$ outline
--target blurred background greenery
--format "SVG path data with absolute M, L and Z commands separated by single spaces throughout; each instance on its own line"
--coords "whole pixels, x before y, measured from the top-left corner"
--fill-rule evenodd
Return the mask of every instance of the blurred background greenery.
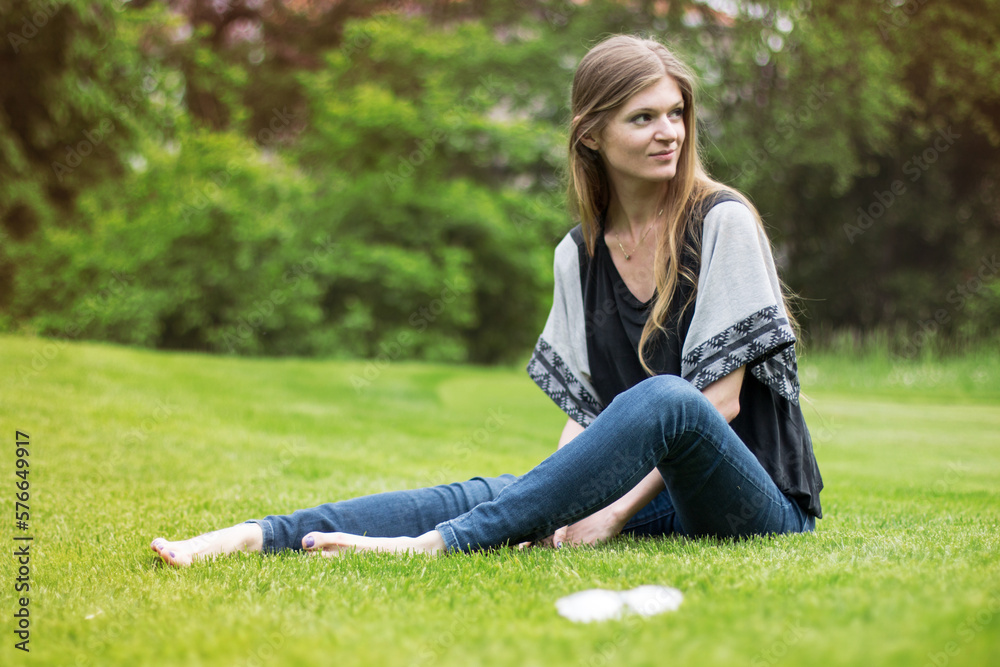
M 764 215 L 785 281 L 798 295 L 805 336 L 817 346 L 871 345 L 906 357 L 994 344 L 1000 323 L 1000 0 L 814 0 L 763 2 L 654 0 L 389 1 L 278 0 L 0 0 L 0 331 L 242 355 L 309 355 L 502 363 L 523 359 L 539 334 L 551 301 L 552 249 L 573 223 L 565 211 L 563 171 L 571 73 L 588 47 L 610 32 L 635 32 L 660 37 L 700 73 L 700 136 L 714 176 L 747 192 Z

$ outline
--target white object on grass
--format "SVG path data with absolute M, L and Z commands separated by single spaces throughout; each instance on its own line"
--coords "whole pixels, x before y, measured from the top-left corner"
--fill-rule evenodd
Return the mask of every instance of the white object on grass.
M 678 609 L 683 599 L 683 594 L 675 588 L 648 585 L 621 592 L 602 589 L 589 589 L 556 600 L 556 606 L 559 614 L 574 622 L 589 622 L 619 619 L 628 613 L 634 613 L 644 616 L 650 616 Z
M 634 612 L 644 616 L 651 616 L 670 611 L 677 611 L 683 599 L 683 594 L 677 589 L 668 587 L 649 585 L 645 585 L 621 593 L 626 605 Z
M 619 592 L 601 589 L 590 589 L 564 597 L 556 601 L 556 606 L 559 614 L 575 622 L 587 622 L 608 620 L 622 617 L 624 613 L 625 601 Z

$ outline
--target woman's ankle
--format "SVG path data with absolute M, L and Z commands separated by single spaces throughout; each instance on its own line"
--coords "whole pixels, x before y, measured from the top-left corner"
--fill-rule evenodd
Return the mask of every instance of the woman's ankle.
M 240 536 L 242 539 L 242 544 L 239 550 L 249 552 L 261 552 L 263 548 L 263 532 L 261 526 L 255 522 L 247 522 L 233 527 L 240 528 Z
M 416 538 L 421 549 L 431 554 L 441 554 L 446 551 L 447 546 L 440 532 L 432 530 Z

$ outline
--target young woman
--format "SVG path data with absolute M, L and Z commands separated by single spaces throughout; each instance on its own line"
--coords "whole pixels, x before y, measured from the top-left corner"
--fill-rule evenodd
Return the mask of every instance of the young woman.
M 152 549 L 176 566 L 227 552 L 299 549 L 330 556 L 347 549 L 432 553 L 473 550 L 548 539 L 556 545 L 600 542 L 618 534 L 742 537 L 813 530 L 821 511 L 819 497 L 822 484 L 799 403 L 794 338 L 769 245 L 757 213 L 743 196 L 706 176 L 697 148 L 693 74 L 660 43 L 629 36 L 616 36 L 599 43 L 583 58 L 574 77 L 569 148 L 570 201 L 581 223 L 564 238 L 555 251 L 554 305 L 527 368 L 532 378 L 569 416 L 555 453 L 522 477 L 508 475 L 422 489 L 378 494 L 251 521 L 184 541 L 153 540 Z

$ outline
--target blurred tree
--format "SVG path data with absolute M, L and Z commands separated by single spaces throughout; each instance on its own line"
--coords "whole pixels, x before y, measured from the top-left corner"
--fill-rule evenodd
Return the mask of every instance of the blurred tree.
M 573 6 L 568 0 L 520 0 L 516 3 L 456 2 L 445 0 L 165 0 L 164 4 L 183 22 L 161 46 L 165 62 L 185 73 L 187 88 L 186 103 L 191 116 L 212 129 L 237 129 L 254 137 L 268 128 L 275 108 L 300 112 L 307 104 L 295 72 L 320 70 L 325 64 L 324 54 L 335 49 L 349 58 L 367 48 L 371 39 L 365 30 L 347 32 L 352 20 L 389 15 L 419 17 L 439 26 L 474 19 L 497 28 L 523 22 L 526 11 L 540 15 Z M 155 0 L 136 0 L 128 4 L 129 9 L 140 9 L 152 4 Z
M 30 238 L 39 228 L 47 226 L 67 227 L 79 223 L 74 204 L 81 192 L 110 179 L 121 178 L 127 171 L 127 162 L 139 140 L 161 128 L 168 131 L 180 79 L 168 77 L 144 45 L 147 21 L 117 14 L 112 6 L 78 0 L 51 0 L 47 2 L 0 0 L 0 33 L 4 38 L 0 51 L 0 103 L 0 308 L 10 302 L 19 257 L 16 243 Z
M 1000 130 L 1000 51 L 996 50 L 1000 1 L 977 0 L 955 3 L 895 2 L 856 2 L 796 4 L 762 13 L 760 34 L 730 44 L 718 88 L 721 103 L 713 130 L 713 161 L 717 174 L 750 192 L 776 233 L 786 264 L 785 277 L 805 298 L 805 312 L 816 333 L 842 327 L 895 329 L 901 333 L 896 345 L 910 348 L 927 328 L 948 334 L 958 333 L 972 313 L 996 312 L 996 307 L 965 308 L 976 299 L 996 299 L 988 289 L 979 289 L 967 300 L 956 296 L 1000 247 Z M 994 271 L 979 286 L 998 280 Z
M 327 236 L 312 236 L 294 222 L 310 207 L 311 185 L 281 160 L 264 154 L 251 142 L 233 134 L 185 129 L 183 123 L 177 129 L 178 141 L 164 148 L 153 142 L 143 146 L 143 162 L 128 179 L 128 188 L 96 187 L 81 195 L 78 217 L 88 225 L 64 230 L 53 226 L 38 229 L 32 243 L 32 260 L 21 265 L 9 309 L 39 334 L 60 337 L 98 339 L 150 347 L 245 353 L 302 354 L 315 352 L 310 329 L 321 317 L 314 277 L 321 265 L 333 261 L 333 241 Z
M 637 32 L 661 36 L 701 74 L 700 136 L 715 174 L 750 194 L 770 225 L 787 281 L 802 295 L 809 329 L 897 327 L 905 348 L 932 329 L 948 335 L 987 336 L 1000 324 L 1000 285 L 990 260 L 998 239 L 1000 53 L 996 49 L 998 0 L 847 2 L 776 0 L 762 3 L 590 0 L 524 0 L 514 3 L 427 1 L 142 0 L 102 5 L 76 0 L 37 4 L 0 0 L 6 40 L 0 63 L 4 84 L 0 134 L 0 325 L 59 334 L 112 267 L 130 267 L 144 277 L 130 293 L 148 298 L 83 329 L 84 335 L 151 345 L 251 353 L 384 355 L 489 362 L 509 359 L 531 346 L 549 308 L 552 248 L 569 226 L 562 195 L 568 91 L 573 69 L 588 47 L 610 32 Z M 229 335 L 241 315 L 290 271 L 302 273 L 297 313 L 279 308 L 237 341 Z M 221 200 L 204 210 L 176 209 L 191 193 L 213 187 L 220 159 L 238 153 L 247 163 Z M 169 260 L 170 271 L 137 262 L 146 236 Z M 324 262 L 310 261 L 311 243 L 328 236 L 335 242 Z M 273 192 L 257 165 L 276 164 L 282 186 Z
M 499 46 L 484 25 L 471 21 L 436 28 L 424 19 L 404 19 L 387 15 L 350 23 L 344 39 L 366 44 L 364 50 L 331 52 L 322 70 L 300 76 L 309 104 L 309 123 L 297 147 L 300 162 L 331 194 L 319 210 L 347 254 L 330 274 L 323 305 L 331 326 L 355 321 L 356 334 L 346 337 L 355 352 L 373 357 L 406 332 L 408 354 L 441 358 L 443 344 L 453 341 L 447 358 L 491 362 L 509 358 L 532 344 L 545 308 L 541 295 L 550 287 L 552 242 L 569 224 L 560 208 L 559 182 L 539 178 L 553 175 L 561 160 L 562 136 L 549 120 L 559 102 L 540 82 L 562 69 L 540 41 L 511 38 Z

